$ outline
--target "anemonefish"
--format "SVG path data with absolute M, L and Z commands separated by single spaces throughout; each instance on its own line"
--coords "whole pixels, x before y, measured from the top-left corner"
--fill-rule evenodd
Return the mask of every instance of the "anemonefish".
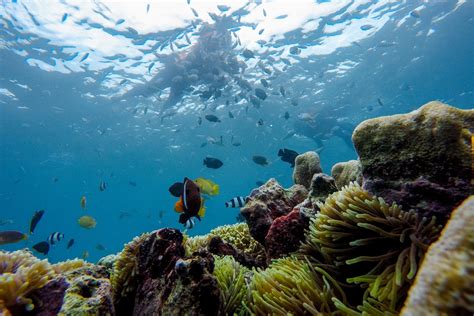
M 47 241 L 52 245 L 53 245 L 58 242 L 64 238 L 64 233 L 54 232 L 48 237 Z
M 183 183 L 179 182 L 175 183 L 169 188 L 169 192 L 174 196 L 180 198 L 175 204 L 174 208 L 176 212 L 181 213 L 179 220 L 179 223 L 184 224 L 186 228 L 190 229 L 190 228 L 194 227 L 194 223 L 193 216 L 200 220 L 204 216 L 205 212 L 204 201 L 201 195 L 201 191 L 199 187 L 195 182 L 190 179 L 185 177 Z
M 229 207 L 234 208 L 242 208 L 246 203 L 249 199 L 249 197 L 237 196 L 226 202 L 225 201 L 225 205 L 228 209 Z

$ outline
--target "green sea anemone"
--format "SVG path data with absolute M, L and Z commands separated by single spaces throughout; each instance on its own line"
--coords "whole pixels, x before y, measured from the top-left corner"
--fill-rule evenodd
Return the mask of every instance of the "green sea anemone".
M 224 315 L 232 315 L 241 313 L 243 310 L 243 304 L 247 298 L 247 292 L 246 275 L 251 273 L 249 269 L 241 265 L 230 256 L 218 257 L 220 256 L 215 256 L 214 269 L 213 273 L 217 280 L 221 293 L 221 299 L 222 305 L 221 310 Z
M 308 314 L 315 315 L 323 314 L 328 315 L 333 315 L 342 314 L 336 308 L 331 299 L 333 297 L 339 297 L 344 303 L 346 300 L 345 294 L 334 279 L 329 274 L 319 267 L 312 265 L 307 261 L 300 260 L 294 257 L 288 257 L 276 260 L 265 270 L 259 270 L 254 273 L 250 286 L 251 292 L 251 300 L 248 307 L 250 313 L 260 315 L 286 315 L 290 314 L 297 315 L 304 315 Z
M 24 306 L 25 310 L 31 311 L 35 308 L 32 301 L 28 296 L 32 291 L 42 287 L 56 275 L 50 264 L 45 260 L 40 260 L 35 257 L 27 250 L 21 250 L 12 252 L 0 251 L 0 313 L 5 308 Z
M 113 270 L 110 277 L 110 282 L 115 293 L 125 297 L 127 294 L 135 289 L 135 282 L 134 278 L 136 273 L 137 265 L 137 257 L 141 243 L 151 235 L 150 233 L 145 233 L 140 236 L 135 237 L 132 241 L 125 245 L 121 253 L 118 254 L 113 266 Z
M 387 205 L 383 199 L 375 197 L 355 183 L 351 183 L 327 198 L 324 204 L 318 203 L 320 211 L 311 221 L 306 241 L 301 248 L 301 253 L 312 256 L 316 262 L 323 262 L 335 266 L 342 277 L 343 281 L 360 286 L 364 291 L 362 309 L 373 308 L 377 309 L 380 304 L 386 304 L 388 310 L 396 311 L 400 309 L 409 287 L 412 283 L 420 262 L 427 248 L 439 235 L 440 227 L 435 224 L 435 218 L 421 218 L 414 211 L 404 212 L 397 204 Z

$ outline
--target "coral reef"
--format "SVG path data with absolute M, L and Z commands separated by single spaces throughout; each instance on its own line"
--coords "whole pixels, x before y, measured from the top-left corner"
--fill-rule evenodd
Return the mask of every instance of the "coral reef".
M 362 186 L 362 168 L 359 160 L 348 160 L 350 161 L 336 163 L 331 170 L 331 175 L 334 179 L 336 185 L 339 190 L 343 187 L 347 185 L 351 182 L 356 182 Z
M 354 182 L 339 191 L 329 196 L 324 204 L 319 204 L 320 212 L 311 222 L 306 243 L 302 245 L 301 252 L 313 258 L 315 263 L 328 263 L 337 269 L 341 281 L 353 284 L 358 284 L 364 291 L 365 306 L 370 302 L 366 300 L 370 298 L 388 306 L 389 310 L 399 310 L 404 300 L 407 291 L 413 280 L 420 262 L 428 245 L 438 237 L 440 227 L 435 225 L 435 218 L 428 219 L 422 218 L 412 211 L 404 212 L 397 204 L 388 205 L 380 198 L 373 196 Z
M 64 302 L 60 311 L 60 315 L 116 315 L 113 301 L 113 293 L 109 278 L 98 278 L 85 274 L 68 281 L 69 286 L 64 297 Z
M 139 249 L 140 244 L 147 238 L 151 235 L 147 233 L 136 237 L 130 242 L 124 246 L 124 248 L 121 253 L 118 254 L 116 259 L 113 265 L 113 271 L 110 278 L 111 283 L 115 293 L 123 297 L 127 296 L 127 292 L 132 292 L 135 288 L 134 277 L 136 273 L 137 265 L 137 256 Z
M 314 151 L 311 151 L 298 155 L 295 160 L 295 167 L 293 173 L 293 183 L 302 185 L 309 190 L 311 183 L 311 179 L 315 173 L 321 173 L 322 171 L 320 164 L 320 159 L 318 154 Z
M 474 110 L 461 110 L 439 102 L 429 102 L 417 110 L 407 114 L 376 118 L 364 121 L 355 129 L 352 138 L 362 166 L 364 188 L 372 193 L 382 197 L 389 203 L 394 202 L 399 204 L 405 209 L 414 209 L 423 216 L 434 216 L 443 221 L 447 220 L 451 211 L 473 192 L 473 187 L 470 182 L 472 161 L 470 144 L 474 129 Z
M 84 267 L 91 266 L 91 264 L 84 261 L 85 260 L 79 259 L 71 259 L 73 260 L 68 260 L 52 265 L 53 270 L 58 274 L 63 274 L 68 272 L 74 270 Z
M 241 208 L 241 213 L 244 217 L 249 227 L 250 233 L 252 237 L 263 245 L 265 242 L 265 237 L 274 219 L 287 214 L 298 204 L 302 202 L 307 197 L 307 191 L 302 185 L 295 185 L 288 189 L 284 189 L 275 179 L 270 179 L 262 186 L 252 191 L 249 200 L 243 208 Z
M 474 315 L 474 196 L 471 196 L 453 212 L 451 218 L 437 241 L 431 245 L 426 254 L 414 284 L 410 291 L 406 304 L 402 311 L 402 315 Z
M 245 303 L 247 299 L 247 290 L 246 275 L 252 273 L 246 267 L 241 265 L 230 256 L 219 257 L 216 255 L 215 260 L 214 275 L 217 280 L 221 295 L 220 300 L 221 303 L 220 310 L 221 315 L 232 315 L 241 313 L 244 309 Z
M 39 289 L 36 289 L 29 295 L 33 301 L 35 307 L 33 311 L 34 315 L 58 315 L 63 305 L 64 301 L 65 292 L 69 285 L 69 284 L 64 277 L 59 276 L 46 283 L 46 285 Z
M 55 273 L 50 264 L 45 260 L 39 260 L 27 250 L 17 250 L 19 251 L 9 252 L 0 251 L 0 310 L 5 310 L 5 313 L 9 312 L 13 314 L 19 314 L 25 311 L 31 311 L 36 307 L 29 296 L 33 290 L 44 287 L 48 281 L 55 277 Z
M 335 182 L 334 178 L 323 173 L 316 173 L 312 177 L 310 189 L 310 196 L 312 201 L 317 202 L 315 201 L 324 202 L 328 195 L 334 192 L 338 191 Z
M 297 250 L 301 242 L 305 240 L 305 231 L 309 223 L 309 217 L 304 216 L 299 210 L 295 209 L 288 214 L 280 217 L 274 220 L 265 238 L 265 248 L 267 257 L 267 261 L 281 257 Z
M 304 315 L 309 314 L 313 315 L 330 314 L 336 310 L 331 298 L 336 297 L 346 302 L 345 294 L 334 279 L 322 269 L 312 265 L 305 261 L 299 260 L 293 257 L 289 257 L 276 260 L 266 270 L 259 270 L 254 273 L 250 286 L 251 298 L 248 308 L 252 314 L 261 315 Z

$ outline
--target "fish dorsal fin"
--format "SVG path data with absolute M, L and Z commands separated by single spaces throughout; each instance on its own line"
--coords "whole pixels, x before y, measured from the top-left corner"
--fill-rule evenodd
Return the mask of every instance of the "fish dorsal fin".
M 180 197 L 183 193 L 184 190 L 183 189 L 184 186 L 183 183 L 179 182 L 177 182 L 175 183 L 169 187 L 169 191 L 172 195 L 176 197 Z

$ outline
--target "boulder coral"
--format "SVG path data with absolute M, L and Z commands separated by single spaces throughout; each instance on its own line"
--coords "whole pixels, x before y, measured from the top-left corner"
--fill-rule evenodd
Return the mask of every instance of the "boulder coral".
M 407 301 L 402 311 L 402 315 L 406 316 L 417 315 L 474 315 L 474 196 L 471 196 L 453 212 L 451 218 L 437 241 L 431 245 L 426 254 L 414 284 L 409 293 Z
M 338 190 L 347 185 L 351 182 L 356 182 L 362 186 L 362 173 L 360 161 L 356 160 L 350 160 L 345 162 L 341 162 L 334 164 L 331 170 L 331 175 L 334 179 Z
M 410 113 L 370 119 L 359 124 L 354 131 L 352 138 L 362 166 L 363 185 L 368 191 L 385 199 L 388 203 L 395 202 L 407 210 L 414 209 L 423 216 L 429 217 L 435 215 L 440 221 L 447 221 L 452 210 L 471 194 L 474 194 L 474 187 L 471 183 L 472 166 L 471 145 L 471 138 L 474 132 L 474 110 L 461 110 L 442 103 L 433 101 Z
M 303 185 L 306 189 L 310 188 L 312 176 L 316 173 L 321 173 L 322 171 L 320 164 L 320 159 L 318 154 L 314 151 L 311 151 L 298 155 L 295 160 L 295 166 L 293 172 L 293 180 L 295 184 Z

